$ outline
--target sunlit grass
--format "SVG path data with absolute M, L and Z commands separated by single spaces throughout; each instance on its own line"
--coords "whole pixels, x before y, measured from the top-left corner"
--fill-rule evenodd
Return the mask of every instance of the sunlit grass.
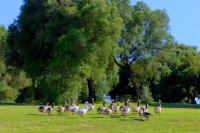
M 45 113 L 41 113 L 36 110 L 36 106 L 0 106 L 0 132 L 20 133 L 25 132 L 59 132 L 68 133 L 72 132 L 74 133 L 78 132 L 83 133 L 107 133 L 105 132 L 111 133 L 120 132 L 118 133 L 127 132 L 137 132 L 152 133 L 159 132 L 163 133 L 168 132 L 190 132 L 192 133 L 200 131 L 200 110 L 199 106 L 183 105 L 179 104 L 179 108 L 173 108 L 177 104 L 171 105 L 166 104 L 162 106 L 166 106 L 172 107 L 170 108 L 164 108 L 160 116 L 153 113 L 153 107 L 149 110 L 152 114 L 151 118 L 147 121 L 141 117 L 135 114 L 130 113 L 128 118 L 124 118 L 118 114 L 114 114 L 108 117 L 97 113 L 96 111 L 89 112 L 86 116 L 82 118 L 76 115 L 73 116 L 70 114 L 65 113 L 59 116 L 55 111 L 50 117 Z M 186 106 L 188 108 L 180 108 Z M 96 107 L 101 105 L 99 103 Z

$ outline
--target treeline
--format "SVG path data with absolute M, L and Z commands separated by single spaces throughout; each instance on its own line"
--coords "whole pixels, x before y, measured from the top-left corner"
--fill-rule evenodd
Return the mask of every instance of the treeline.
M 187 102 L 195 103 L 195 98 L 200 92 L 200 55 L 196 48 L 177 43 L 169 31 L 169 19 L 165 10 L 151 10 L 144 2 L 139 2 L 133 6 L 129 4 L 131 0 L 24 0 L 24 4 L 21 8 L 21 12 L 17 19 L 9 26 L 8 30 L 2 27 L 0 29 L 0 101 L 30 102 L 35 103 L 54 102 L 59 103 L 66 99 L 72 98 L 85 100 L 94 97 L 98 100 L 102 100 L 108 94 L 115 98 L 122 99 L 127 97 L 135 99 L 139 97 L 142 99 L 156 100 L 160 99 L 164 102 Z

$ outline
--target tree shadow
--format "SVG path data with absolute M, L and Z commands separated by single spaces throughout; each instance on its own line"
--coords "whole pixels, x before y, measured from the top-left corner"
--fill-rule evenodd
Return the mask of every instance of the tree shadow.
M 144 119 L 140 118 L 135 118 L 131 120 L 138 122 L 141 122 L 146 121 Z
M 91 118 L 106 118 L 102 116 L 91 116 L 93 117 L 88 117 Z
M 27 114 L 25 115 L 36 116 L 49 116 L 46 114 Z
M 110 115 L 110 118 L 120 118 L 122 116 L 118 115 Z

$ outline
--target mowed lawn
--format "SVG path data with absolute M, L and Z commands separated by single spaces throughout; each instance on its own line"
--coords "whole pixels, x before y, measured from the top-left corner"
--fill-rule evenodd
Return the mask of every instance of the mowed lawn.
M 108 117 L 97 113 L 96 110 L 88 112 L 86 116 L 82 118 L 76 115 L 72 116 L 71 114 L 67 114 L 59 115 L 55 112 L 50 116 L 45 113 L 41 113 L 36 110 L 36 106 L 14 106 L 0 105 L 0 132 L 7 133 L 37 132 L 45 133 L 46 132 L 55 133 L 59 132 L 64 133 L 124 133 L 128 132 L 132 133 L 136 132 L 153 133 L 158 133 L 156 132 L 165 133 L 183 132 L 190 133 L 200 133 L 200 106 L 185 105 L 175 104 L 165 104 L 162 111 L 161 116 L 154 114 L 153 107 L 150 108 L 151 118 L 147 121 L 142 118 L 136 114 L 130 113 L 128 118 L 124 118 L 118 114 L 114 114 Z M 100 104 L 96 104 L 96 107 L 100 106 Z M 134 104 L 131 105 L 134 106 Z

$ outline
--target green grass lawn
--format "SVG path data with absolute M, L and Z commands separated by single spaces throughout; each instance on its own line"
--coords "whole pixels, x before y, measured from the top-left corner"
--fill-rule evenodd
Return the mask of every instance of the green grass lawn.
M 50 117 L 45 113 L 41 113 L 36 110 L 36 106 L 24 106 L 16 105 L 18 106 L 10 105 L 0 105 L 0 132 L 7 133 L 7 132 L 11 133 L 34 132 L 42 132 L 40 133 L 49 132 L 54 132 L 71 133 L 69 132 L 77 133 L 75 132 L 82 133 L 114 133 L 118 132 L 119 133 L 128 132 L 133 133 L 133 132 L 156 133 L 158 132 L 163 133 L 167 132 L 168 133 L 181 132 L 200 133 L 200 106 L 185 105 L 177 104 L 163 104 L 163 108 L 164 107 L 160 116 L 155 114 L 154 115 L 153 108 L 150 109 L 150 113 L 152 113 L 152 115 L 149 121 L 144 121 L 143 118 L 135 114 L 130 113 L 128 118 L 121 117 L 120 115 L 114 115 L 114 114 L 109 117 L 104 116 L 99 114 L 95 111 L 88 112 L 86 116 L 82 118 L 76 115 L 72 116 L 71 114 L 67 115 L 68 114 L 59 115 L 55 112 Z M 101 105 L 96 105 L 97 107 Z M 174 108 L 177 106 L 179 108 Z

